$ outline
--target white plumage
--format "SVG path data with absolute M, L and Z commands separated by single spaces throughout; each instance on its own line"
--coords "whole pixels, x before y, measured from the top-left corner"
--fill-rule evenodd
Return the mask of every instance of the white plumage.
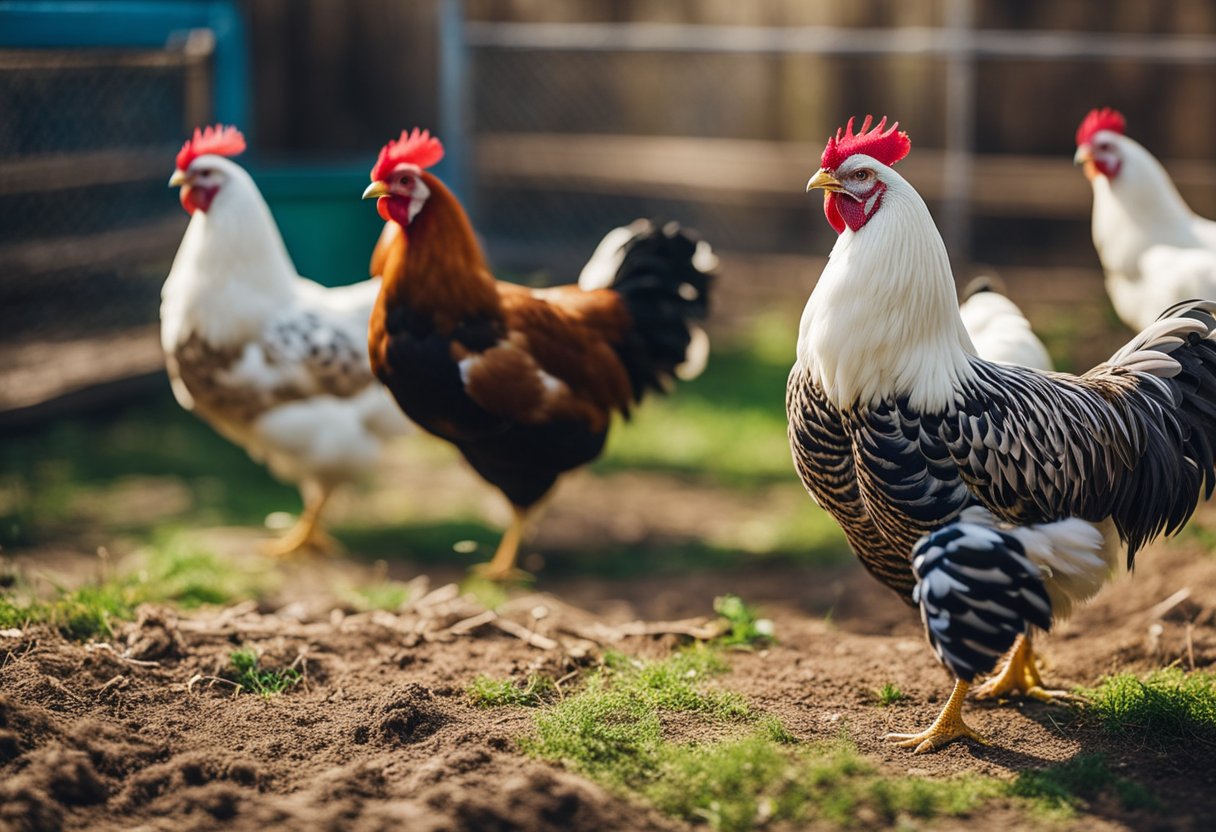
M 1005 295 L 997 290 L 991 277 L 979 277 L 964 290 L 959 312 L 978 355 L 986 360 L 1017 365 L 1048 371 L 1054 369 L 1050 356 L 1019 307 Z
M 1194 298 L 1216 298 L 1216 223 L 1196 215 L 1185 202 L 1162 165 L 1143 145 L 1113 129 L 1102 129 L 1080 142 L 1074 161 L 1084 163 L 1094 196 L 1092 219 L 1093 240 L 1105 273 L 1107 290 L 1118 316 L 1132 329 L 1139 330 L 1150 325 L 1162 309 L 1182 300 Z
M 359 476 L 376 462 L 384 440 L 409 432 L 409 423 L 371 373 L 367 353 L 368 318 L 379 289 L 378 278 L 339 288 L 326 288 L 297 274 L 271 213 L 250 175 L 239 166 L 217 155 L 201 155 L 173 179 L 189 189 L 197 177 L 216 190 L 207 207 L 195 210 L 162 291 L 161 335 L 174 394 L 183 407 L 196 413 L 282 479 L 299 485 L 306 504 L 300 524 L 270 550 L 284 555 L 308 545 L 324 545 L 325 538 L 316 521 L 332 489 Z

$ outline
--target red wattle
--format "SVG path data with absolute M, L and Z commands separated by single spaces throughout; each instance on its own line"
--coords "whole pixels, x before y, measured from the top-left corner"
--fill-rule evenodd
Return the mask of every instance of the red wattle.
M 179 199 L 186 211 L 192 215 L 196 210 L 207 211 L 218 191 L 218 187 L 203 187 L 184 185 L 179 192 Z
M 389 207 L 390 197 L 386 196 L 382 196 L 377 199 L 376 206 L 377 212 L 382 219 L 386 222 L 390 221 L 393 219 L 389 211 Z
M 843 233 L 846 227 L 845 221 L 836 202 L 837 194 L 830 192 L 825 192 L 824 197 L 824 213 L 829 223 L 838 234 Z

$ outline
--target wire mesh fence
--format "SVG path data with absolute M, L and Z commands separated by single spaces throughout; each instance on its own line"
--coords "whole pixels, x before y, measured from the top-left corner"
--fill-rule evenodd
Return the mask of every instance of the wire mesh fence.
M 161 287 L 187 220 L 164 183 L 186 127 L 207 120 L 211 110 L 211 38 L 203 31 L 163 49 L 93 50 L 0 50 L 0 213 L 0 414 L 13 421 L 36 419 L 39 405 L 70 393 L 77 396 L 154 374 L 162 364 L 155 332 Z
M 85 335 L 155 323 L 159 290 L 185 221 L 165 185 L 168 161 L 179 146 L 185 126 L 205 119 L 210 109 L 209 51 L 197 43 L 163 50 L 0 50 L 0 187 L 0 347 L 36 341 L 75 340 Z

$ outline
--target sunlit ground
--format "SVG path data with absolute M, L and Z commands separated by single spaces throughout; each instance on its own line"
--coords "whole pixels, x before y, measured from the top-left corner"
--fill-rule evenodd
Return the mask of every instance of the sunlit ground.
M 652 397 L 628 420 L 615 424 L 606 454 L 593 466 L 562 481 L 528 548 L 542 554 L 549 573 L 624 574 L 741 565 L 772 558 L 820 564 L 848 557 L 836 525 L 809 501 L 793 473 L 787 442 L 783 398 L 795 335 L 784 327 L 764 325 L 739 342 L 716 351 L 705 374 L 666 397 Z M 281 483 L 194 416 L 181 410 L 166 390 L 106 412 L 65 419 L 0 441 L 0 543 L 9 554 L 52 547 L 90 551 L 102 545 L 117 553 L 164 541 L 181 531 L 243 526 L 269 534 L 301 506 L 295 488 Z M 468 471 L 452 448 L 422 432 L 391 447 L 378 471 L 365 482 L 338 494 L 328 514 L 331 529 L 353 558 L 468 565 L 485 558 L 497 540 L 506 510 L 500 495 Z

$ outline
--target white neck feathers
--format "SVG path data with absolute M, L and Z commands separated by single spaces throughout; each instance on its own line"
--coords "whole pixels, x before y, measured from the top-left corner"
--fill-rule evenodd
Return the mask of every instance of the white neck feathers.
M 1149 245 L 1169 245 L 1181 247 L 1191 247 L 1202 245 L 1192 230 L 1194 215 L 1184 201 L 1161 163 L 1140 144 L 1125 136 L 1113 136 L 1122 164 L 1113 180 L 1101 175 L 1093 178 L 1094 204 L 1092 229 L 1095 245 L 1105 268 L 1134 278 L 1138 276 L 1137 259 Z
M 194 212 L 162 291 L 162 344 L 168 352 L 195 333 L 217 346 L 241 343 L 258 335 L 269 317 L 280 310 L 291 299 L 298 276 L 271 212 L 253 181 L 240 166 L 219 157 L 209 157 L 213 166 L 224 171 L 227 177 L 207 211 Z
M 945 410 L 960 384 L 973 376 L 968 355 L 976 352 L 958 314 L 957 295 L 945 247 L 926 206 L 915 190 L 892 170 L 879 165 L 880 177 L 888 186 L 881 205 L 869 222 L 857 232 L 846 230 L 840 235 L 802 316 L 797 360 L 819 383 L 829 400 L 840 409 L 872 404 L 886 397 L 907 397 L 913 408 L 934 412 Z

